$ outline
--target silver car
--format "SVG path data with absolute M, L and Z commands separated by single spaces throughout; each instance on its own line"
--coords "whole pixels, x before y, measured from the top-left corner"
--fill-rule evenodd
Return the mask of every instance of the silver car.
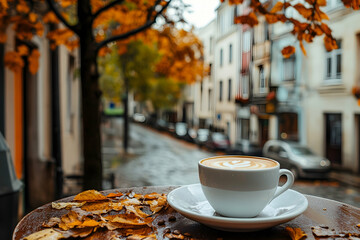
M 275 160 L 279 162 L 282 168 L 288 169 L 294 174 L 295 178 L 303 177 L 304 178 L 326 178 L 331 168 L 331 164 L 329 160 L 323 157 L 319 156 L 315 154 L 307 147 L 298 143 L 289 142 L 278 140 L 270 140 L 265 143 L 263 149 L 263 153 L 264 157 L 267 157 Z

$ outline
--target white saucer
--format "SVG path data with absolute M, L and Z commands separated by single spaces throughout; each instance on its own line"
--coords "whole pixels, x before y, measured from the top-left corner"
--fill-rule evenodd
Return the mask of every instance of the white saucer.
M 175 189 L 168 194 L 167 199 L 170 206 L 188 218 L 213 228 L 225 231 L 245 232 L 246 231 L 255 231 L 268 228 L 291 220 L 302 214 L 307 209 L 308 203 L 307 199 L 300 193 L 290 189 L 286 191 L 271 202 L 257 217 L 251 218 L 236 218 L 224 217 L 217 214 L 207 201 L 202 191 L 200 184 L 195 184 L 191 185 L 188 185 Z

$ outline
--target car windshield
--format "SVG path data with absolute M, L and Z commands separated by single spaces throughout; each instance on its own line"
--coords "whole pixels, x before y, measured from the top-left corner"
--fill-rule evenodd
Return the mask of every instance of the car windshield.
M 305 147 L 295 146 L 297 147 L 292 147 L 292 152 L 297 155 L 313 155 L 312 151 L 309 148 Z
M 227 140 L 227 138 L 224 134 L 220 133 L 214 133 L 213 136 L 212 136 L 215 141 L 218 141 Z

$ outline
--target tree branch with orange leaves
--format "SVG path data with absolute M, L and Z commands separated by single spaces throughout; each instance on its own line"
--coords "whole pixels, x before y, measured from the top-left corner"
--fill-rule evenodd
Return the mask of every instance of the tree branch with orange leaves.
M 169 5 L 172 0 L 168 0 L 165 5 L 163 5 L 161 9 L 159 11 L 155 11 L 155 14 L 151 20 L 151 18 L 147 20 L 144 24 L 136 28 L 126 32 L 122 34 L 116 35 L 108 38 L 98 43 L 96 49 L 97 52 L 103 47 L 110 43 L 128 38 L 128 37 L 143 31 L 152 26 L 156 21 L 157 17 L 161 15 Z M 156 8 L 156 6 L 152 8 L 155 10 Z
M 59 20 L 68 28 L 77 34 L 79 33 L 79 26 L 78 24 L 72 25 L 65 19 L 61 13 L 53 0 L 46 0 L 46 3 L 47 1 L 49 7 Z

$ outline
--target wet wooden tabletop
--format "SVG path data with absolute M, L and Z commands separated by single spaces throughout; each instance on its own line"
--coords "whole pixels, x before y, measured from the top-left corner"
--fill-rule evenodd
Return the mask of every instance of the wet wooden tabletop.
M 360 236 L 360 227 L 356 226 L 360 223 L 360 209 L 346 204 L 322 198 L 306 195 L 309 203 L 308 209 L 301 215 L 293 220 L 266 230 L 248 233 L 238 232 L 225 232 L 213 229 L 191 220 L 184 217 L 171 208 L 164 212 L 160 212 L 157 221 L 161 220 L 165 220 L 165 225 L 158 226 L 157 239 L 168 239 L 163 237 L 165 228 L 170 228 L 172 232 L 176 230 L 182 233 L 189 233 L 190 237 L 185 237 L 185 239 L 265 239 L 285 239 L 291 239 L 285 229 L 286 227 L 301 228 L 307 235 L 307 239 L 335 239 L 331 237 L 326 237 L 318 238 L 313 235 L 311 227 L 322 226 L 326 226 L 340 233 L 351 233 Z M 69 210 L 56 210 L 51 208 L 51 203 L 38 208 L 27 215 L 19 222 L 13 233 L 13 240 L 18 240 L 34 232 L 41 230 L 42 223 L 53 217 L 59 217 L 65 214 Z M 125 193 L 133 191 L 134 193 L 145 194 L 154 192 L 161 193 L 167 193 L 176 188 L 175 186 L 167 186 L 165 187 L 151 187 L 125 188 L 103 191 L 104 194 L 117 191 Z M 173 221 L 168 220 L 170 216 L 175 216 L 177 220 Z M 73 197 L 59 200 L 66 201 L 72 200 Z M 349 236 L 337 239 L 349 239 Z

